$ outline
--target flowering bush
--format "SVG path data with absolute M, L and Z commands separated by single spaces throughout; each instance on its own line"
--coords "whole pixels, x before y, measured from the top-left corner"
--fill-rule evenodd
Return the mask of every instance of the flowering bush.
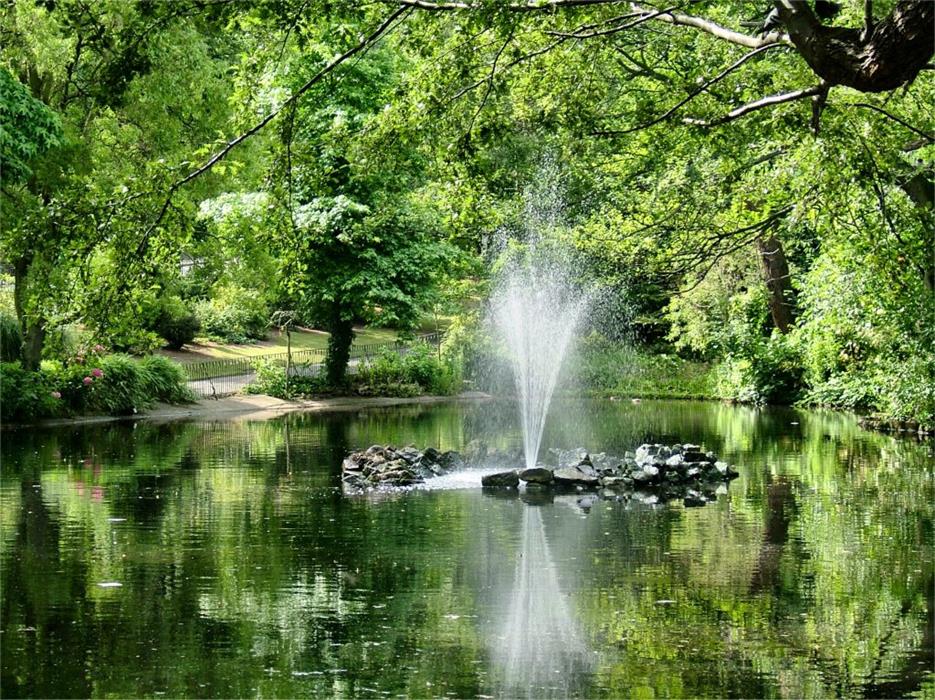
M 71 363 L 58 366 L 47 365 L 40 372 L 26 372 L 17 364 L 3 364 L 0 373 L 2 400 L 0 404 L 0 418 L 5 421 L 23 422 L 49 417 L 90 413 L 116 415 L 131 415 L 150 406 L 157 401 L 177 403 L 193 400 L 181 368 L 164 357 L 148 357 L 138 361 L 126 355 L 115 354 L 102 356 L 103 347 L 98 346 L 81 355 L 76 355 Z M 89 369 L 89 358 L 94 365 Z

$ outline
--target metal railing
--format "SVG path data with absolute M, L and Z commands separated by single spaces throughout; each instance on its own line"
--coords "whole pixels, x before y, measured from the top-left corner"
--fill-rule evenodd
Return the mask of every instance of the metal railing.
M 199 397 L 218 397 L 237 393 L 254 381 L 256 374 L 255 366 L 261 362 L 271 363 L 286 367 L 288 352 L 280 351 L 244 357 L 203 361 L 181 365 L 188 379 L 188 387 Z M 441 340 L 441 333 L 432 333 L 418 336 L 409 342 L 401 340 L 379 343 L 352 345 L 349 359 L 358 361 L 372 358 L 388 350 L 404 354 L 415 342 L 422 342 L 437 346 Z M 316 373 L 323 364 L 327 351 L 322 348 L 307 348 L 292 351 L 292 366 L 302 373 Z

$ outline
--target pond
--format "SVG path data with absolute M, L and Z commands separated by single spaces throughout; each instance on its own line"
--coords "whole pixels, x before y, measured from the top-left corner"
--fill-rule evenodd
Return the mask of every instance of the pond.
M 346 451 L 386 442 L 457 450 L 476 437 L 506 448 L 520 444 L 513 407 L 495 402 L 414 405 L 328 414 L 294 414 L 266 421 L 107 424 L 3 433 L 0 562 L 2 566 L 2 696 L 414 697 L 732 697 L 929 696 L 935 693 L 933 665 L 935 464 L 931 445 L 865 432 L 847 415 L 787 409 L 754 409 L 713 403 L 645 401 L 640 404 L 560 400 L 555 403 L 542 444 L 622 453 L 643 442 L 697 442 L 738 467 L 741 474 L 717 500 L 702 507 L 604 500 L 585 510 L 572 496 L 537 505 L 472 489 L 435 490 L 352 497 L 341 495 L 340 462 Z

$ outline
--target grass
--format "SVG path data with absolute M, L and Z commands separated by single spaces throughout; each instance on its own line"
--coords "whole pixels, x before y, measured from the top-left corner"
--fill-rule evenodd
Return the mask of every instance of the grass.
M 222 344 L 199 338 L 193 343 L 188 345 L 181 351 L 163 350 L 159 352 L 181 363 L 191 363 L 209 360 L 228 359 L 244 359 L 286 351 L 287 345 L 285 334 L 275 330 L 270 333 L 267 340 L 249 344 Z M 311 329 L 298 329 L 292 332 L 292 351 L 311 349 L 326 349 L 329 333 Z M 354 346 L 384 343 L 391 343 L 397 339 L 397 330 L 381 328 L 360 327 L 355 329 Z
M 669 354 L 651 354 L 620 346 L 602 348 L 586 353 L 581 359 L 577 380 L 588 393 L 601 396 L 656 398 L 712 398 L 716 396 L 711 366 L 705 363 L 693 362 Z

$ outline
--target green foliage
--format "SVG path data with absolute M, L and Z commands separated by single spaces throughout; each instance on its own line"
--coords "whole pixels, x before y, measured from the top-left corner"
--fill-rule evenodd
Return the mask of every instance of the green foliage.
M 802 374 L 801 357 L 788 337 L 776 331 L 768 337 L 751 335 L 740 338 L 717 369 L 717 382 L 716 389 L 719 396 L 745 403 L 761 404 L 765 403 L 792 404 L 799 399 L 802 389 Z
M 708 398 L 714 395 L 709 368 L 706 364 L 688 361 L 673 354 L 650 354 L 630 344 L 611 341 L 599 334 L 593 333 L 578 343 L 577 352 L 571 361 L 571 371 L 567 384 L 570 388 L 597 394 L 622 397 L 661 398 Z
M 25 422 L 55 415 L 62 409 L 60 400 L 52 394 L 56 390 L 52 378 L 43 373 L 26 371 L 18 363 L 1 363 L 0 368 L 0 418 L 4 422 Z
M 0 311 L 0 361 L 5 362 L 10 362 L 19 361 L 21 357 L 22 336 L 19 323 L 16 318 L 4 312 Z
M 416 343 L 405 354 L 386 349 L 375 358 L 360 364 L 355 382 L 366 388 L 365 393 L 372 395 L 408 395 L 412 391 L 437 395 L 447 395 L 455 393 L 459 389 L 460 376 L 455 365 L 439 357 L 437 350 L 426 343 Z
M 151 355 L 140 359 L 136 363 L 142 393 L 154 401 L 169 403 L 187 403 L 195 400 L 194 396 L 187 386 L 187 378 L 181 366 L 165 357 L 157 355 Z
M 269 309 L 263 296 L 260 292 L 233 284 L 218 287 L 213 298 L 199 302 L 195 307 L 195 314 L 202 330 L 210 338 L 221 342 L 242 343 L 265 338 L 267 331 Z
M 13 77 L 6 68 L 0 67 L 0 170 L 5 184 L 26 182 L 32 174 L 34 160 L 46 152 L 60 145 L 62 141 L 62 126 L 59 117 L 41 101 L 34 98 L 25 86 Z
M 254 363 L 256 378 L 246 389 L 246 393 L 261 394 L 283 399 L 294 399 L 296 395 L 292 392 L 286 379 L 286 373 L 285 366 L 280 362 L 264 359 Z
M 153 330 L 165 339 L 169 348 L 178 351 L 184 345 L 193 341 L 201 326 L 199 319 L 185 304 L 179 297 L 169 296 L 163 299 L 159 313 L 156 318 Z
M 163 357 L 152 356 L 138 361 L 126 355 L 120 354 L 103 355 L 93 352 L 68 365 L 48 364 L 37 372 L 27 372 L 17 365 L 4 363 L 2 367 L 2 417 L 4 421 L 23 422 L 47 417 L 90 414 L 131 415 L 149 407 L 155 402 L 182 403 L 194 400 L 183 372 L 177 364 Z

